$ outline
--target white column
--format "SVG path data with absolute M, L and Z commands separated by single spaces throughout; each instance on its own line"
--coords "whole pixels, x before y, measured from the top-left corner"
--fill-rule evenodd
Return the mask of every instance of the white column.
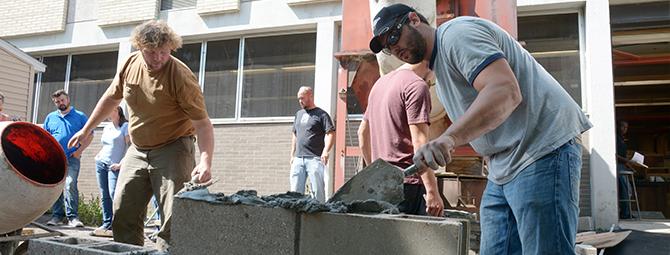
M 117 72 L 123 66 L 124 62 L 131 53 L 132 51 L 132 44 L 129 40 L 129 37 L 128 39 L 120 41 L 119 44 L 118 52 L 117 65 Z M 121 106 L 124 110 L 124 115 L 129 117 L 129 113 L 124 99 L 120 104 Z
M 336 109 L 337 65 L 334 55 L 338 41 L 335 21 L 331 19 L 317 21 L 316 49 L 315 64 L 315 75 L 314 88 L 315 104 L 329 114 L 334 122 Z M 334 161 L 336 158 L 332 149 L 331 153 L 329 163 L 326 169 L 325 180 L 326 197 L 329 198 L 333 192 L 334 166 Z
M 606 229 L 618 222 L 617 197 L 616 164 L 615 123 L 613 85 L 609 4 L 607 0 L 587 0 L 585 6 L 585 51 L 587 98 L 588 100 L 587 111 L 594 126 L 589 132 L 590 169 L 591 177 L 591 212 L 596 228 Z

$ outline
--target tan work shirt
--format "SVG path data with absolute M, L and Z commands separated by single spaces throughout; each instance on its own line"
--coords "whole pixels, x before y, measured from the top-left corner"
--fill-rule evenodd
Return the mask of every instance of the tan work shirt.
M 149 71 L 141 53 L 138 51 L 131 54 L 105 93 L 113 99 L 125 99 L 128 106 L 129 116 L 129 133 L 133 144 L 140 149 L 154 149 L 167 144 L 181 137 L 195 134 L 191 120 L 200 120 L 208 117 L 203 96 L 195 76 L 187 66 L 176 58 L 172 56 L 160 71 Z

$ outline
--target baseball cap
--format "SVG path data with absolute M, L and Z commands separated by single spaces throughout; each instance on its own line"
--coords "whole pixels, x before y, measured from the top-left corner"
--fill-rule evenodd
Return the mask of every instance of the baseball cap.
M 395 4 L 384 7 L 380 10 L 375 16 L 373 20 L 373 37 L 369 44 L 370 49 L 375 53 L 380 52 L 384 47 L 379 39 L 379 36 L 389 31 L 395 24 L 397 18 L 402 16 L 410 12 L 416 12 L 415 9 L 403 4 Z

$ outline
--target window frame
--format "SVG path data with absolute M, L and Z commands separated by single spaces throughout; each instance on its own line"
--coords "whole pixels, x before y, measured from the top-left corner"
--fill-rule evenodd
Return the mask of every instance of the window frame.
M 588 98 L 590 98 L 589 91 L 587 88 L 585 81 L 586 81 L 585 46 L 584 13 L 583 7 L 575 9 L 571 8 L 567 9 L 539 10 L 533 11 L 521 11 L 517 13 L 517 21 L 519 17 L 542 16 L 556 15 L 563 14 L 577 14 L 578 38 L 578 42 L 579 48 L 578 52 L 579 56 L 580 74 L 581 108 L 584 113 L 588 108 Z
M 317 31 L 313 28 L 302 29 L 296 29 L 292 31 L 281 31 L 258 33 L 234 36 L 218 37 L 213 37 L 200 40 L 190 40 L 183 43 L 188 44 L 200 42 L 202 46 L 201 51 L 201 61 L 198 80 L 202 92 L 204 92 L 205 72 L 207 60 L 207 46 L 209 41 L 235 40 L 239 40 L 238 53 L 238 69 L 236 85 L 235 106 L 235 117 L 231 118 L 212 118 L 210 115 L 210 121 L 214 124 L 245 124 L 268 123 L 292 123 L 294 120 L 294 116 L 279 116 L 257 117 L 241 117 L 242 107 L 242 100 L 244 84 L 244 54 L 246 39 L 278 36 L 306 34 L 317 34 Z M 316 72 L 316 59 L 315 60 L 315 70 Z M 314 53 L 316 57 L 316 50 Z M 297 96 L 296 103 L 297 105 Z
M 48 57 L 67 56 L 66 69 L 64 79 L 63 89 L 69 94 L 69 87 L 71 72 L 72 56 L 77 55 L 92 54 L 110 52 L 116 51 L 117 53 L 116 65 L 118 68 L 119 61 L 118 57 L 120 52 L 118 44 L 114 44 L 113 47 L 109 47 L 81 50 L 71 49 L 68 51 L 53 52 L 45 54 L 41 54 L 35 58 L 43 64 L 44 58 Z M 35 82 L 30 86 L 35 86 L 35 90 L 32 105 L 32 123 L 39 125 L 42 125 L 44 120 L 39 120 L 38 117 L 40 109 L 39 101 L 41 94 L 43 72 L 37 73 Z M 97 127 L 103 127 L 108 123 L 103 121 Z M 74 102 L 70 102 L 75 106 Z

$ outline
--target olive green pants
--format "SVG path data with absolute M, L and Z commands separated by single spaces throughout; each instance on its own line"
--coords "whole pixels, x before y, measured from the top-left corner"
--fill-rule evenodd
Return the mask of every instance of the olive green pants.
M 152 196 L 156 195 L 159 205 L 159 211 L 161 215 L 161 225 L 157 237 L 157 249 L 164 250 L 169 247 L 170 239 L 170 227 L 174 194 L 182 188 L 184 183 L 190 181 L 190 174 L 195 166 L 194 147 L 194 137 L 181 137 L 175 141 L 160 148 L 149 150 L 144 150 L 131 146 L 128 150 L 122 162 L 120 173 L 117 183 L 113 205 L 113 222 L 112 222 L 114 241 L 137 245 L 144 245 L 144 219 L 146 215 L 147 206 Z

